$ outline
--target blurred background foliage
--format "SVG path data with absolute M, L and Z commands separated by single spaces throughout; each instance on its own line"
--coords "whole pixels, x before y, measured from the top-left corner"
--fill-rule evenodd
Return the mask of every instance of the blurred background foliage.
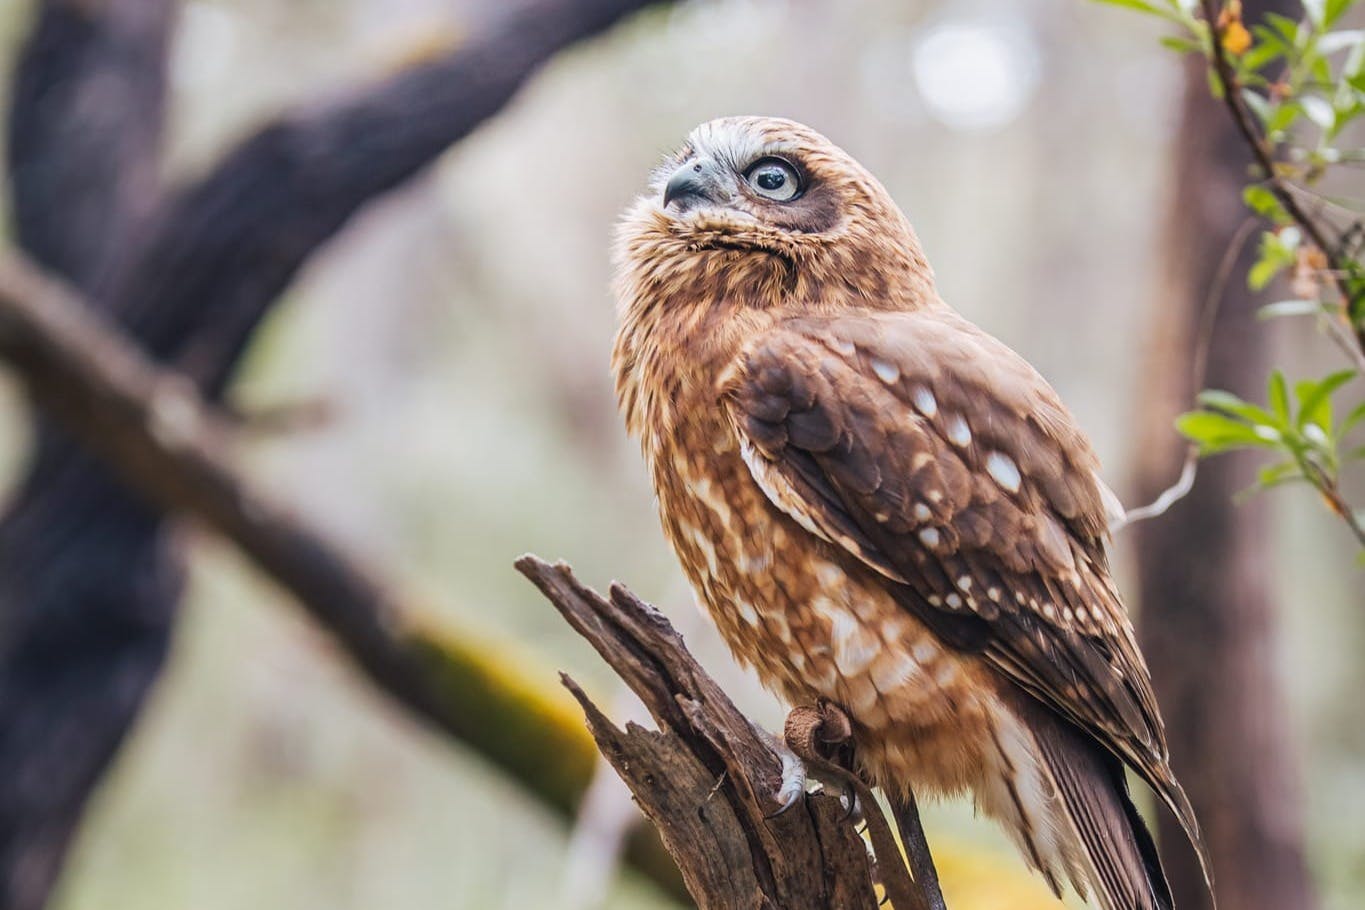
M 947 300 L 1027 356 L 1057 387 L 1098 445 L 1110 482 L 1122 492 L 1134 458 L 1130 427 L 1145 384 L 1139 367 L 1177 106 L 1179 67 L 1157 43 L 1160 24 L 1075 0 L 849 0 L 699 0 L 645 12 L 601 38 L 561 55 L 500 114 L 426 173 L 356 219 L 308 268 L 258 337 L 231 398 L 244 411 L 310 403 L 326 416 L 319 424 L 252 438 L 252 469 L 361 552 L 553 688 L 559 666 L 604 694 L 616 690 L 604 667 L 510 567 L 522 551 L 569 559 L 593 585 L 618 577 L 668 612 L 743 708 L 775 727 L 781 711 L 729 658 L 696 610 L 658 530 L 641 463 L 620 429 L 606 366 L 613 327 L 608 252 L 613 223 L 655 162 L 698 122 L 734 112 L 785 115 L 812 124 L 849 150 L 883 180 L 918 228 Z M 187 532 L 193 579 L 171 661 L 149 708 L 97 797 L 55 902 L 58 908 L 559 907 L 567 837 L 562 824 L 484 764 L 422 729 L 373 693 L 272 588 L 221 543 Z M 304 99 L 330 94 L 462 39 L 501 4 L 475 0 L 196 0 L 184 4 L 174 46 L 170 167 L 194 175 L 268 116 Z M 1364 624 L 1350 545 L 1311 502 L 1275 492 L 1285 632 L 1279 666 L 1288 683 L 1305 766 L 1310 854 L 1327 909 L 1345 910 L 1365 903 Z M 992 827 L 953 804 L 929 810 L 929 836 L 1014 869 L 1023 865 Z M 0 468 L 16 477 L 28 438 L 19 396 L 7 385 L 0 401 Z M 1285 333 L 1280 361 L 1293 376 L 1326 373 L 1326 342 Z M 0 72 L 8 72 L 31 15 L 31 3 L 0 3 Z M 626 873 L 608 898 L 613 909 L 668 906 Z M 948 898 L 992 883 L 945 861 Z M 977 906 L 1013 906 L 1017 896 L 993 895 Z

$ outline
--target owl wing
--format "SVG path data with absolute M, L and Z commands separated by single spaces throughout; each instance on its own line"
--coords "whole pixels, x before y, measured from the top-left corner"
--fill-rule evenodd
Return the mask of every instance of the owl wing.
M 810 532 L 844 549 L 884 576 L 897 599 L 953 647 L 977 653 L 1026 692 L 1076 725 L 1135 768 L 1175 811 L 1199 845 L 1193 814 L 1169 770 L 1166 742 L 1149 676 L 1108 569 L 1105 495 L 1091 448 L 1050 386 L 1016 353 L 944 307 L 919 311 L 785 319 L 749 343 L 721 379 L 720 392 L 750 470 L 769 498 Z

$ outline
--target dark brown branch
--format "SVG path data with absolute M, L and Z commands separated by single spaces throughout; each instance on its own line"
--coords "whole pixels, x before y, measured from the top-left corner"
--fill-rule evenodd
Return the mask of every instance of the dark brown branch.
M 157 359 L 171 360 L 202 384 L 211 400 L 220 395 L 241 350 L 266 311 L 291 282 L 301 265 L 366 203 L 403 183 L 497 112 L 540 67 L 566 46 L 597 33 L 657 0 L 534 0 L 515 4 L 480 35 L 445 54 L 407 68 L 371 86 L 324 103 L 307 105 L 270 123 L 229 153 L 208 175 L 177 193 L 160 213 L 143 251 L 115 280 L 111 305 L 146 350 Z
M 527 555 L 516 564 L 643 701 L 659 728 L 651 731 L 629 723 L 623 732 L 566 676 L 565 683 L 580 701 L 599 748 L 620 774 L 678 862 L 693 898 L 703 910 L 761 906 L 784 910 L 870 910 L 878 905 L 868 853 L 836 798 L 819 793 L 772 819 L 782 763 L 769 738 L 745 718 L 687 651 L 680 636 L 663 615 L 619 585 L 613 585 L 608 600 L 578 582 L 566 564 L 551 565 Z M 877 868 L 896 908 L 918 910 L 926 905 L 910 881 L 887 824 L 866 786 L 854 778 L 877 848 Z M 807 755 L 808 765 L 820 759 Z
M 155 205 L 166 95 L 165 52 L 173 20 L 173 0 L 114 0 L 97 4 L 44 0 L 18 62 L 13 81 L 8 136 L 10 182 L 17 240 L 32 258 L 89 293 Z
M 905 846 L 908 863 L 919 889 L 916 896 L 922 896 L 917 906 L 923 910 L 946 910 L 946 903 L 942 894 L 937 871 L 922 823 L 916 800 L 911 791 L 904 796 L 890 799 L 891 807 L 902 842 Z
M 537 702 L 523 691 L 499 689 L 495 655 L 466 654 L 399 599 L 392 588 L 302 519 L 251 486 L 233 464 L 230 426 L 208 408 L 185 377 L 155 367 L 71 293 L 16 259 L 0 257 L 0 357 L 16 367 L 36 400 L 160 509 L 192 516 L 230 539 L 290 593 L 338 642 L 377 688 L 435 727 L 474 747 L 552 807 L 571 815 L 588 783 L 593 762 L 578 730 L 562 723 L 555 705 Z M 643 842 L 636 845 L 631 858 L 666 887 L 676 882 L 665 859 Z
M 0 905 L 12 910 L 35 910 L 45 903 L 90 792 L 119 744 L 161 667 L 181 580 L 178 564 L 164 545 L 155 514 L 128 494 L 85 495 L 101 489 L 101 476 L 90 463 L 87 474 L 52 490 L 44 508 L 26 509 L 22 493 L 0 528 Z M 35 6 L 34 24 L 17 62 L 10 94 L 8 176 L 15 238 L 33 257 L 88 292 L 102 286 L 157 201 L 162 127 L 166 104 L 165 51 L 172 22 L 173 0 L 110 0 L 96 4 L 46 0 Z M 29 488 L 49 489 L 56 461 L 41 457 Z M 46 454 L 61 450 L 56 432 L 45 422 L 38 423 L 38 449 Z

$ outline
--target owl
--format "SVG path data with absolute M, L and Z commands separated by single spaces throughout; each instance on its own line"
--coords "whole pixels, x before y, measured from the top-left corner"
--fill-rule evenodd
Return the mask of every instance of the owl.
M 1153 840 L 1129 797 L 1124 767 L 1132 768 L 1175 814 L 1204 858 L 1196 819 L 1170 768 L 1164 732 L 1148 673 L 1107 561 L 1108 524 L 1119 505 L 1099 478 L 1097 456 L 1056 393 L 1024 359 L 947 306 L 910 224 L 881 184 L 849 155 L 806 126 L 779 118 L 741 117 L 711 121 L 693 131 L 623 218 L 615 251 L 619 325 L 612 358 L 616 387 L 628 430 L 641 444 L 666 534 L 695 592 L 737 658 L 789 704 L 834 703 L 850 718 L 858 770 L 888 794 L 967 795 L 1005 830 L 1058 895 L 1066 882 L 1107 910 L 1155 910 L 1173 905 Z

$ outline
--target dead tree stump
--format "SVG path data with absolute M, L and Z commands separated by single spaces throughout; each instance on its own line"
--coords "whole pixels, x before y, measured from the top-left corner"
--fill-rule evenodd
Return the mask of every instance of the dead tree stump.
M 772 740 L 742 714 L 686 650 L 682 638 L 660 612 L 615 583 L 606 599 L 577 581 L 569 567 L 524 556 L 516 564 L 641 699 L 659 728 L 651 731 L 632 723 L 619 729 L 566 674 L 562 679 L 584 708 L 590 730 L 603 754 L 625 781 L 681 869 L 688 890 L 702 910 L 865 910 L 875 910 L 884 894 L 902 910 L 924 907 L 922 895 L 914 888 L 884 816 L 863 783 L 856 782 L 879 865 L 837 796 L 815 792 L 778 817 L 772 817 L 781 776 L 781 760 Z

